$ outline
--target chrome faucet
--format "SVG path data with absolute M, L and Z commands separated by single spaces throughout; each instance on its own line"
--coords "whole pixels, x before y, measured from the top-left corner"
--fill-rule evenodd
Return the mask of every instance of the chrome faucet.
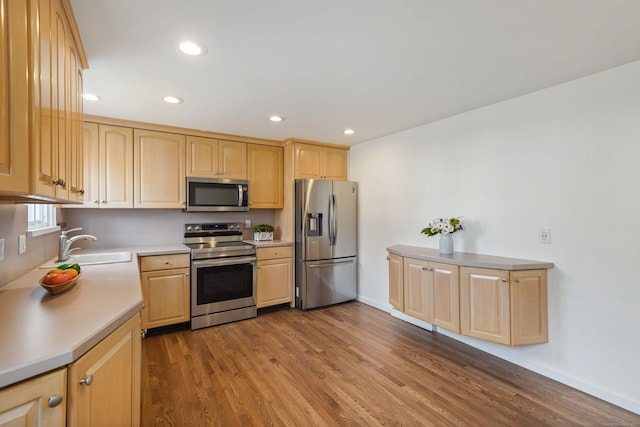
M 70 249 L 71 244 L 78 240 L 91 240 L 95 241 L 98 240 L 98 237 L 91 235 L 87 234 L 72 236 L 74 237 L 67 238 L 67 233 L 78 231 L 82 230 L 82 227 L 61 231 L 59 238 L 59 247 L 58 258 L 55 262 L 64 262 L 68 260 L 70 253 L 73 249 Z

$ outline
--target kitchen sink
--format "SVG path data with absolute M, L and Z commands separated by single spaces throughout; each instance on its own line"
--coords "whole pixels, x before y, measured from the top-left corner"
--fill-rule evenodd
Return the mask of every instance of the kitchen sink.
M 85 265 L 91 265 L 115 263 L 131 262 L 131 252 L 106 252 L 104 253 L 97 253 L 75 254 L 68 259 L 65 263 L 70 264 L 76 263 L 82 266 Z M 61 262 L 57 262 L 55 258 L 54 259 L 41 265 L 39 268 L 54 268 L 63 263 Z

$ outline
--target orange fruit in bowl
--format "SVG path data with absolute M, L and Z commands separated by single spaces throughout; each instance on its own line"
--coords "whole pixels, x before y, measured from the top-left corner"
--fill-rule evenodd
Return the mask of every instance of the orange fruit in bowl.
M 72 278 L 69 274 L 63 273 L 49 273 L 42 279 L 42 283 L 49 285 L 52 285 L 64 283 L 72 279 Z
M 65 273 L 65 270 L 63 270 L 59 268 L 56 268 L 49 271 L 48 274 L 58 274 Z
M 64 270 L 64 274 L 66 274 L 72 277 L 73 278 L 77 276 L 78 276 L 79 272 L 76 270 L 72 268 L 68 268 L 70 269 Z

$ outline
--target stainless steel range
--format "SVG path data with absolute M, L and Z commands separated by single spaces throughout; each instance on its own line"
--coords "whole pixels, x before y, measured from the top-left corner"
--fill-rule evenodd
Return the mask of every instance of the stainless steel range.
M 256 317 L 257 311 L 255 300 L 255 274 L 256 264 L 255 247 L 242 241 L 244 223 L 199 223 L 201 224 L 185 224 L 184 244 L 191 248 L 191 330 Z

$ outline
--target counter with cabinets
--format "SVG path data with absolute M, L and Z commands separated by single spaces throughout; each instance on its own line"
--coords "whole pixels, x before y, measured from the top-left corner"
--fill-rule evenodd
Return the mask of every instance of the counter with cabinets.
M 548 342 L 547 297 L 547 269 L 553 268 L 553 263 L 470 253 L 456 252 L 452 255 L 440 255 L 438 250 L 404 245 L 396 245 L 388 248 L 389 284 L 389 302 L 396 309 L 408 315 L 459 334 L 507 345 L 520 345 Z
M 46 273 L 47 269 L 35 269 L 0 288 L 0 348 L 0 387 L 58 368 L 76 360 L 91 348 L 142 309 L 143 302 L 139 268 L 136 256 L 159 255 L 170 253 L 189 253 L 189 249 L 182 244 L 128 248 L 118 248 L 117 251 L 132 251 L 131 262 L 96 265 L 87 265 L 82 268 L 83 275 L 73 288 L 58 295 L 52 296 L 38 284 L 39 279 Z

